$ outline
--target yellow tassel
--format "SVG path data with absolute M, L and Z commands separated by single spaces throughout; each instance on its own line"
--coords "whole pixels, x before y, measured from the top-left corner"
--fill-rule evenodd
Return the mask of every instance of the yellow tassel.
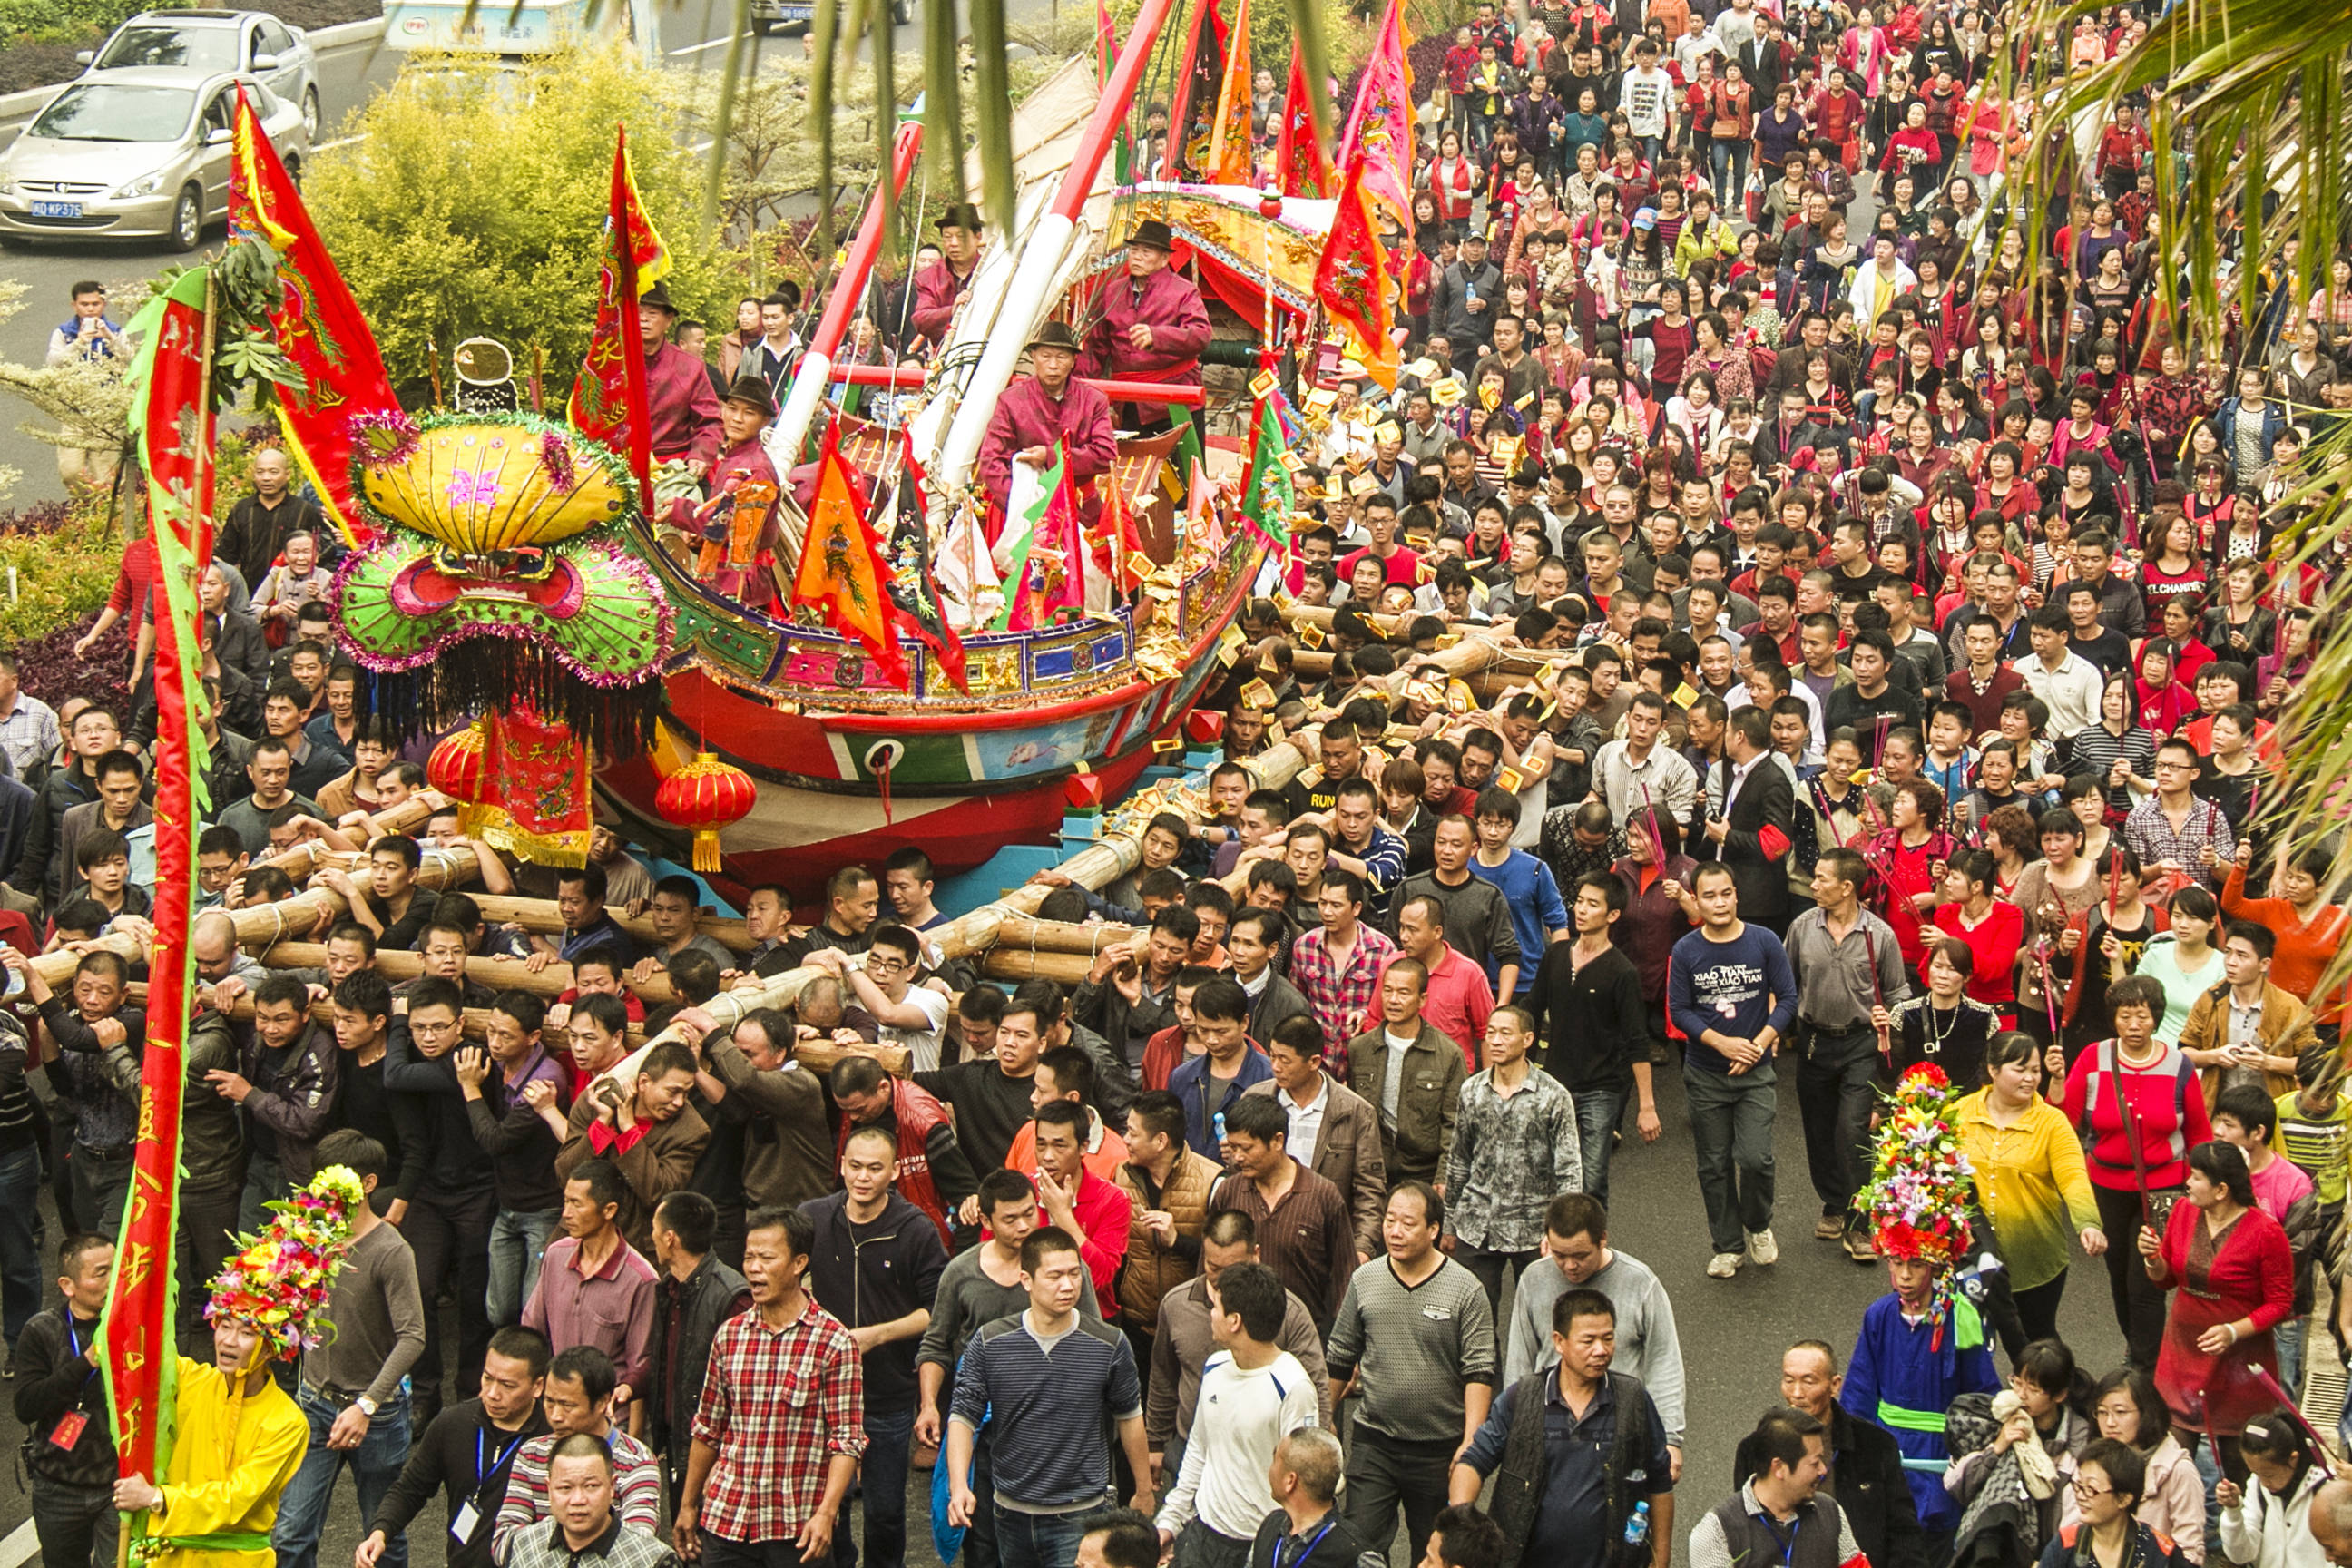
M 698 874 L 710 875 L 721 870 L 719 831 L 714 828 L 696 830 L 693 839 L 691 862 L 693 869 Z

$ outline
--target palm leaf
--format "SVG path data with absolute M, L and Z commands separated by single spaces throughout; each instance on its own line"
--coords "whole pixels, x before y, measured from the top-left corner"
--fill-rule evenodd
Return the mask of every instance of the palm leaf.
M 936 179 L 942 184 L 944 201 L 957 204 L 966 199 L 963 114 L 956 7 L 951 0 L 926 0 L 923 9 L 924 102 L 926 116 L 925 147 Z
M 819 194 L 818 229 L 821 251 L 829 257 L 835 247 L 834 195 L 835 186 L 833 113 L 836 82 L 835 58 L 840 28 L 840 0 L 817 0 L 813 26 L 813 59 L 810 100 L 811 118 L 816 126 Z
M 1004 0 L 968 0 L 974 54 L 983 211 L 990 226 L 1000 237 L 1009 237 L 1014 226 L 1017 191 L 1012 136 L 1012 102 Z M 953 0 L 929 0 L 931 5 L 950 5 Z

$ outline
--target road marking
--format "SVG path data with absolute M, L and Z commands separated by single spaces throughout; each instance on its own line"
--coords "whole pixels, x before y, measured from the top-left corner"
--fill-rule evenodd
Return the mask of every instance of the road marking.
M 0 1568 L 16 1568 L 32 1556 L 38 1549 L 38 1542 L 32 1520 L 27 1519 L 4 1539 L 0 1539 Z
M 363 142 L 367 139 L 367 133 L 364 132 L 313 144 L 310 150 L 313 153 L 324 152 Z
M 733 37 L 718 38 L 667 51 L 669 58 L 676 58 L 698 53 L 709 49 L 726 47 L 736 41 L 738 37 L 748 38 L 751 35 L 745 34 Z

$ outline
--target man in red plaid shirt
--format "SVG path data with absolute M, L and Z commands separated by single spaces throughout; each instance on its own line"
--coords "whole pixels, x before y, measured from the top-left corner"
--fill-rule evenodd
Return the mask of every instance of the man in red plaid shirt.
M 712 1568 L 748 1568 L 830 1560 L 835 1523 L 865 1449 L 862 1357 L 851 1334 L 804 1291 L 802 1282 L 814 1242 L 813 1222 L 798 1210 L 764 1207 L 748 1218 L 743 1273 L 751 1291 L 752 1310 L 724 1323 L 714 1340 L 673 1531 L 679 1554 Z

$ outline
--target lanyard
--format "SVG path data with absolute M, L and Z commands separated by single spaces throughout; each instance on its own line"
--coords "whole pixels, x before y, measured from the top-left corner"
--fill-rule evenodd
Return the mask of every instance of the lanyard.
M 1328 1521 L 1301 1549 L 1296 1558 L 1292 1559 L 1286 1568 L 1300 1568 L 1335 1526 L 1337 1518 Z M 1285 1568 L 1284 1551 L 1286 1541 L 1278 1540 L 1274 1545 L 1271 1568 Z
M 1756 1516 L 1764 1526 L 1780 1550 L 1780 1561 L 1785 1568 L 1792 1562 L 1794 1550 L 1802 1521 L 1801 1517 L 1790 1521 L 1787 1537 L 1783 1539 L 1776 1523 L 1769 1510 L 1760 1510 Z
M 76 1331 L 74 1318 L 69 1309 L 63 1313 L 65 1329 L 74 1360 L 84 1360 L 85 1352 Z M 85 1373 L 85 1385 L 98 1369 L 94 1366 L 89 1366 Z
M 483 1429 L 477 1428 L 477 1480 L 475 1491 L 478 1496 L 488 1476 L 506 1467 L 529 1436 L 528 1433 L 519 1434 L 499 1455 L 496 1460 L 486 1467 L 485 1458 L 487 1454 L 486 1435 Z

